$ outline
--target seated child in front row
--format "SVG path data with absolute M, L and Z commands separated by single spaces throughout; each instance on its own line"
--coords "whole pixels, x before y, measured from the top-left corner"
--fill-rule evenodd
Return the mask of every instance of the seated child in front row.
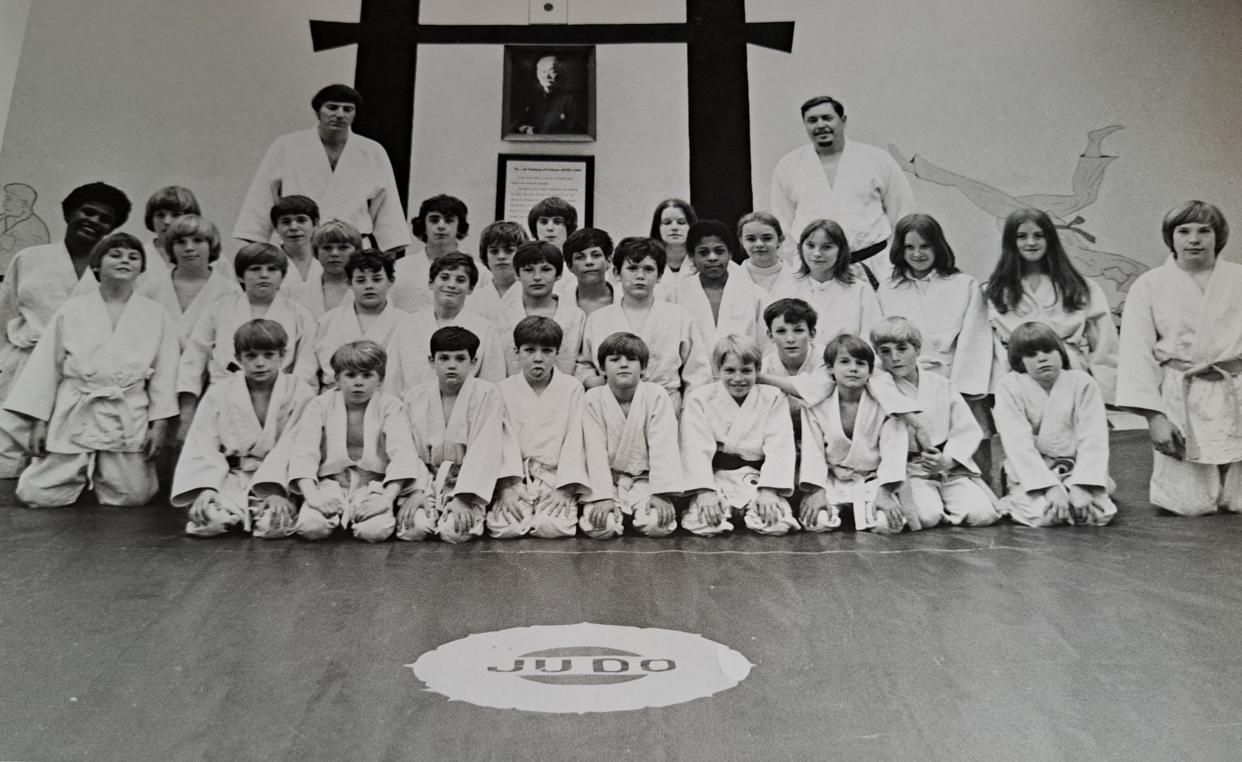
M 494 384 L 474 377 L 480 346 L 479 337 L 463 327 L 453 326 L 437 329 L 430 337 L 430 362 L 435 378 L 406 390 L 404 400 L 418 455 L 432 475 L 432 487 L 425 505 L 407 504 L 398 514 L 397 539 L 421 540 L 436 532 L 446 542 L 461 543 L 483 534 L 487 507 L 492 501 L 497 481 L 521 476 L 521 468 L 505 424 L 503 399 Z
M 408 315 L 388 298 L 393 281 L 394 265 L 388 257 L 377 250 L 372 249 L 353 253 L 346 261 L 344 267 L 353 299 L 345 299 L 318 320 L 315 350 L 318 359 L 321 388 L 327 389 L 335 386 L 335 377 L 331 367 L 331 358 L 339 347 L 349 342 L 367 339 L 386 347 L 392 335 Z
M 596 358 L 607 382 L 586 392 L 584 396 L 583 428 L 590 492 L 585 496 L 580 528 L 593 539 L 609 539 L 622 535 L 624 517 L 629 517 L 635 529 L 650 537 L 666 536 L 677 528 L 676 514 L 671 499 L 681 493 L 683 476 L 679 454 L 677 419 L 669 396 L 659 384 L 641 380 L 649 361 L 649 349 L 637 335 L 622 332 L 610 335 L 599 344 Z
M 846 334 L 838 336 L 825 345 L 824 359 L 835 383 L 834 391 L 827 399 L 803 410 L 801 472 L 799 476 L 805 494 L 801 503 L 800 518 L 804 529 L 815 532 L 831 531 L 842 526 L 840 511 L 851 507 L 856 530 L 900 531 L 905 521 L 896 497 L 897 489 L 905 479 L 907 444 L 907 425 L 898 417 L 886 414 L 868 388 L 868 380 L 874 370 L 874 354 L 870 346 L 860 338 Z
M 980 478 L 980 471 L 972 457 L 982 438 L 982 430 L 963 397 L 955 391 L 951 381 L 938 373 L 920 370 L 918 360 L 922 347 L 922 337 L 918 328 L 906 318 L 894 316 L 884 319 L 871 329 L 870 336 L 884 370 L 892 376 L 900 393 L 917 400 L 920 411 L 905 418 L 910 435 L 906 487 L 900 495 L 911 530 L 932 528 L 943 520 L 953 525 L 985 526 L 1001 518 L 995 507 L 995 497 Z
M 14 434 L 29 425 L 28 450 L 33 459 L 17 479 L 16 498 L 31 508 L 71 505 L 89 485 L 101 504 L 126 506 L 147 504 L 158 488 L 154 461 L 166 445 L 169 426 L 176 413 L 174 394 L 178 348 L 178 328 L 161 305 L 134 292 L 136 280 L 144 268 L 145 252 L 141 242 L 127 233 L 115 233 L 101 239 L 90 252 L 89 265 L 99 282 L 98 290 L 70 297 L 52 317 L 3 404 L 23 419 Z
M 285 486 L 292 493 L 300 493 L 304 499 L 295 526 L 296 533 L 309 541 L 326 538 L 338 527 L 350 529 L 355 538 L 370 542 L 386 541 L 393 533 L 396 523 L 394 511 L 397 500 L 416 506 L 425 503 L 429 477 L 414 448 L 408 421 L 400 399 L 380 391 L 386 362 L 386 351 L 373 341 L 361 340 L 341 346 L 333 356 L 331 365 L 337 379 L 337 389 L 323 393 L 309 403 L 297 423 L 284 435 L 289 437 Z
M 497 384 L 504 401 L 508 421 L 519 449 L 523 475 L 521 480 L 506 480 L 487 516 L 487 528 L 492 537 L 514 537 L 529 533 L 542 538 L 572 537 L 576 532 L 578 517 L 578 497 L 588 483 L 583 446 L 582 422 L 583 388 L 578 379 L 555 368 L 563 337 L 561 327 L 548 317 L 528 316 L 518 322 L 511 335 L 522 370 Z
M 718 382 L 692 389 L 686 395 L 681 424 L 681 454 L 685 473 L 684 490 L 696 492 L 682 519 L 682 527 L 696 534 L 709 536 L 732 530 L 731 517 L 743 521 L 747 527 L 760 534 L 781 535 L 798 528 L 787 499 L 793 492 L 795 473 L 795 451 L 793 429 L 784 393 L 774 387 L 755 385 L 762 356 L 757 345 L 746 336 L 728 334 L 717 342 L 710 357 Z
M 278 488 L 256 495 L 253 505 L 249 497 L 252 478 L 283 433 L 290 427 L 315 395 L 308 385 L 280 371 L 287 345 L 287 334 L 278 322 L 258 318 L 242 324 L 234 334 L 234 349 L 241 371 L 207 389 L 178 459 L 171 489 L 171 505 L 188 508 L 187 535 L 205 537 L 218 535 L 238 526 L 260 538 L 286 537 L 292 534 L 297 510 Z
M 1068 354 L 1055 331 L 1043 323 L 1027 322 L 1012 331 L 1007 348 L 1011 370 L 997 384 L 994 416 L 1005 454 L 1004 472 L 1009 488 L 1002 502 L 1003 509 L 1018 523 L 1039 527 L 1058 524 L 1105 525 L 1111 521 L 1117 510 L 1109 495 L 1114 485 L 1108 475 L 1109 442 L 1106 413 L 1100 386 L 1086 371 L 1071 369 Z

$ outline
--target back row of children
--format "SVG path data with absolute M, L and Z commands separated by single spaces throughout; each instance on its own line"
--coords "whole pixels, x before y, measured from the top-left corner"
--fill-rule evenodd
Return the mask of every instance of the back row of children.
M 280 322 L 288 338 L 281 365 L 313 389 L 333 384 L 332 355 L 344 342 L 368 337 L 388 346 L 384 387 L 396 395 L 432 378 L 432 364 L 422 349 L 439 326 L 465 326 L 480 342 L 469 372 L 496 381 L 521 368 L 511 326 L 527 316 L 550 316 L 562 331 L 557 356 L 562 376 L 573 372 L 588 390 L 608 382 L 598 348 L 613 333 L 631 332 L 643 339 L 649 353 L 644 376 L 663 388 L 675 413 L 681 409 L 681 393 L 710 383 L 714 373 L 705 356 L 715 337 L 740 336 L 760 346 L 787 334 L 866 335 L 887 304 L 910 303 L 890 311 L 913 315 L 930 337 L 917 345 L 918 365 L 949 378 L 953 391 L 980 398 L 980 390 L 997 392 L 1003 377 L 987 368 L 993 357 L 1008 359 L 1012 334 L 995 314 L 981 341 L 980 297 L 970 277 L 956 271 L 952 252 L 934 219 L 915 214 L 898 222 L 890 259 L 894 270 L 876 295 L 850 265 L 844 236 L 832 221 L 817 221 L 802 232 L 797 272 L 780 271 L 769 296 L 751 276 L 774 269 L 763 258 L 776 258 L 781 238 L 778 223 L 759 212 L 745 217 L 738 227 L 751 259 L 737 267 L 734 238 L 724 226 L 707 220 L 683 225 L 694 212 L 682 202 L 665 202 L 657 210 L 651 227 L 668 245 L 649 239 L 626 239 L 615 251 L 605 232 L 588 229 L 573 232 L 576 213 L 556 198 L 532 209 L 530 229 L 550 241 L 525 244 L 523 230 L 511 223 L 493 223 L 482 236 L 480 257 L 493 276 L 487 282 L 472 257 L 453 251 L 466 230 L 464 204 L 443 195 L 426 201 L 413 224 L 427 251 L 398 261 L 397 270 L 378 252 L 361 252 L 358 234 L 338 221 L 318 227 L 313 201 L 299 197 L 283 198 L 271 212 L 285 251 L 260 243 L 243 248 L 232 263 L 244 289 L 238 291 L 210 265 L 220 254 L 215 226 L 195 215 L 176 219 L 164 232 L 165 252 L 176 258 L 163 292 L 168 314 L 184 318 L 177 333 L 184 346 L 176 377 L 184 436 L 205 387 L 238 369 L 230 339 L 241 322 L 259 316 Z M 1034 314 L 1066 340 L 1058 351 L 1072 367 L 1088 369 L 1108 385 L 1108 355 L 1115 352 L 1116 336 L 1100 289 L 1072 268 L 1046 215 L 1028 210 L 1007 220 L 998 274 L 983 292 L 988 308 L 1015 323 Z M 811 367 L 819 351 L 789 351 L 773 346 L 759 378 L 811 403 L 829 396 L 833 379 Z M 797 289 L 815 322 L 792 326 L 764 316 L 764 306 L 784 288 Z M 320 270 L 300 270 L 296 251 L 308 233 Z M 901 396 L 881 384 L 877 397 L 889 412 L 901 412 Z M 69 484 L 98 480 L 94 458 Z M 665 274 L 680 237 L 684 242 L 680 270 Z M 416 315 L 405 317 L 394 303 L 403 290 Z M 428 288 L 418 288 L 410 273 L 425 267 Z M 221 293 L 209 309 L 203 309 L 213 279 Z M 1019 275 L 1017 294 L 1007 285 L 1006 273 Z M 139 287 L 159 295 L 154 276 Z M 303 283 L 284 289 L 295 268 Z M 785 382 L 780 376 L 810 370 Z M 324 310 L 317 326 L 311 310 Z M 987 420 L 977 403 L 974 417 Z M 573 275 L 561 277 L 567 262 Z

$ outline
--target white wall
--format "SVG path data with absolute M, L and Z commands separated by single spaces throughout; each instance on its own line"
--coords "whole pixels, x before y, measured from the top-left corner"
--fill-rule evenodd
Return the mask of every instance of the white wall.
M 9 111 L 9 107 L 14 84 L 28 16 L 32 0 L 0 0 L 0 145 L 2 145 Z
M 1081 213 L 1099 248 L 1152 264 L 1162 259 L 1158 222 L 1166 209 L 1189 196 L 1215 201 L 1236 221 L 1242 220 L 1242 154 L 1235 147 L 1242 110 L 1235 40 L 1242 39 L 1242 5 L 1234 0 L 1129 0 L 881 0 L 863 4 L 814 0 L 751 0 L 749 19 L 797 21 L 793 55 L 750 47 L 753 183 L 757 206 L 766 207 L 770 172 L 780 155 L 805 141 L 796 106 L 809 95 L 828 91 L 846 102 L 850 138 L 899 148 L 1014 195 L 1069 192 L 1070 177 L 1089 130 L 1115 123 L 1126 127 L 1104 141 L 1105 150 L 1120 157 L 1107 169 L 1098 201 Z M 312 124 L 308 99 L 322 83 L 352 80 L 354 48 L 311 52 L 308 19 L 356 20 L 358 0 L 215 0 L 207 2 L 39 0 L 31 10 L 0 158 L 0 182 L 25 181 L 40 189 L 40 211 L 57 237 L 64 230 L 54 205 L 74 184 L 104 178 L 126 189 L 139 207 L 151 190 L 173 182 L 191 186 L 223 229 L 230 229 L 255 164 L 274 136 Z M 506 143 L 499 138 L 502 51 L 499 46 L 424 46 L 419 50 L 411 200 L 444 190 L 466 199 L 476 231 L 492 218 L 498 152 L 590 153 L 596 157 L 596 222 L 617 236 L 644 232 L 657 199 L 688 193 L 684 47 L 672 45 L 610 46 L 598 48 L 598 142 L 583 144 Z M 941 217 L 968 270 L 985 273 L 997 255 L 997 222 L 953 190 L 913 180 L 920 207 Z M 664 0 L 569 0 L 570 23 L 683 21 L 682 4 Z M 527 0 L 423 0 L 425 23 L 526 23 Z

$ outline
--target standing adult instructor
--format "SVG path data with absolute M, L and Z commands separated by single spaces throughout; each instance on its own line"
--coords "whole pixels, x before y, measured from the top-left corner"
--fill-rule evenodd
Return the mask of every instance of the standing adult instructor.
M 273 204 L 283 196 L 304 195 L 318 203 L 321 220 L 339 219 L 356 227 L 363 236 L 373 238 L 377 247 L 392 254 L 409 245 L 410 239 L 391 163 L 385 149 L 377 142 L 352 132 L 352 124 L 362 103 L 362 96 L 353 87 L 334 83 L 320 90 L 310 102 L 318 119 L 317 127 L 281 136 L 269 148 L 257 170 L 236 222 L 234 237 L 251 242 L 268 242 L 273 231 L 269 213 Z
M 831 96 L 815 96 L 801 105 L 802 123 L 811 142 L 781 157 L 774 170 L 771 188 L 771 209 L 787 233 L 787 251 L 796 259 L 795 245 L 802 231 L 811 221 L 822 218 L 834 220 L 843 228 L 855 262 L 863 261 L 885 250 L 896 220 L 914 211 L 913 192 L 901 169 L 887 152 L 874 146 L 846 140 L 846 118 L 844 106 Z M 874 261 L 878 264 L 888 260 L 881 256 Z

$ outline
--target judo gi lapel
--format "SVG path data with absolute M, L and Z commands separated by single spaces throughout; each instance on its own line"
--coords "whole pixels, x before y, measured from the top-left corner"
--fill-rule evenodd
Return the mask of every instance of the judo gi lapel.
M 749 436 L 753 438 L 755 432 L 750 428 L 761 419 L 758 415 L 759 396 L 757 387 L 750 390 L 739 407 L 727 390 L 720 385 L 712 396 L 713 408 L 721 420 L 729 422 L 722 444 L 725 452 L 739 453 L 743 440 Z M 763 432 L 759 431 L 759 440 L 762 441 Z

